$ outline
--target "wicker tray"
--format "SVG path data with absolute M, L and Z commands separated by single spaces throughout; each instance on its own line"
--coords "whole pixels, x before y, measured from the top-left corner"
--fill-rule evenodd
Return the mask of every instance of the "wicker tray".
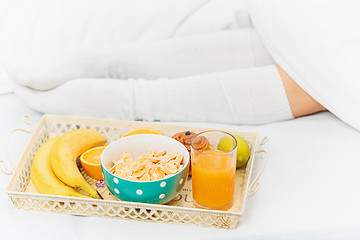
M 109 143 L 114 141 L 130 129 L 142 127 L 154 128 L 162 131 L 165 135 L 170 136 L 177 132 L 190 130 L 196 132 L 212 129 L 204 128 L 163 124 L 159 123 L 136 122 L 74 117 L 51 115 L 44 115 L 35 129 L 29 142 L 14 172 L 6 190 L 15 207 L 22 209 L 78 215 L 112 217 L 126 219 L 184 224 L 189 224 L 230 229 L 237 228 L 240 217 L 244 211 L 246 197 L 255 193 L 259 185 L 257 181 L 263 169 L 250 186 L 249 182 L 256 153 L 265 153 L 265 165 L 267 160 L 267 152 L 257 148 L 267 141 L 258 142 L 258 133 L 242 132 L 225 129 L 221 129 L 244 137 L 251 146 L 251 155 L 247 165 L 236 172 L 236 185 L 234 206 L 227 211 L 207 210 L 195 208 L 192 203 L 191 184 L 191 177 L 188 178 L 184 187 L 181 191 L 172 201 L 165 205 L 139 203 L 119 201 L 109 192 L 103 181 L 97 181 L 91 178 L 80 168 L 86 180 L 96 189 L 100 192 L 105 200 L 89 199 L 41 194 L 33 186 L 30 179 L 30 169 L 33 158 L 38 148 L 48 139 L 74 129 L 83 128 L 95 129 L 104 135 Z

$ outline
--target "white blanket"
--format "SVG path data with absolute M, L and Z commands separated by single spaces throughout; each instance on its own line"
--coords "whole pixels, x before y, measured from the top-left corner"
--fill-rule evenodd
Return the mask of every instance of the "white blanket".
M 280 0 L 249 0 L 249 6 L 251 18 L 255 27 L 275 61 L 286 70 L 303 89 L 324 106 L 341 119 L 356 128 L 360 129 L 360 31 L 359 25 L 360 21 L 360 2 L 349 0 L 315 0 L 298 0 L 294 1 Z

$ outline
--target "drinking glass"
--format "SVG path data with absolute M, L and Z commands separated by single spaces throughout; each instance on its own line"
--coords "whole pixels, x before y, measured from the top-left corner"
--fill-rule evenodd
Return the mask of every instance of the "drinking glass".
M 192 138 L 191 145 L 192 186 L 192 192 L 195 206 L 202 208 L 209 209 L 226 210 L 232 207 L 234 199 L 236 164 L 237 142 L 234 136 L 224 131 L 211 130 L 199 133 Z M 226 152 L 218 150 L 218 145 L 221 138 L 222 149 L 226 149 Z

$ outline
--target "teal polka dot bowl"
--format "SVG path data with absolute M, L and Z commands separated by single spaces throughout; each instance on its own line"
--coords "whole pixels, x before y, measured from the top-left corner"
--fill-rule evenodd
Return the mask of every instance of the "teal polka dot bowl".
M 105 184 L 112 194 L 119 199 L 123 201 L 137 202 L 157 204 L 165 204 L 173 199 L 183 187 L 187 178 L 189 170 L 189 154 L 184 145 L 170 137 L 152 134 L 140 134 L 121 138 L 113 142 L 106 147 L 101 156 L 101 166 Z M 119 177 L 109 172 L 114 163 L 111 161 L 119 159 L 122 152 L 127 151 L 131 153 L 134 159 L 140 158 L 142 155 L 147 154 L 150 150 L 157 152 L 163 151 L 181 153 L 184 157 L 184 167 L 176 174 L 160 180 L 154 181 L 143 181 L 145 182 L 127 180 Z

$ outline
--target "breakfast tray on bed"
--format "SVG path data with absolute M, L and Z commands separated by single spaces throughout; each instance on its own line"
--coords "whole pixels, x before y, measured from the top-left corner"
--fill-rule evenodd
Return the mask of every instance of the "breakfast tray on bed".
M 96 130 L 105 136 L 108 142 L 112 142 L 128 131 L 135 128 L 153 128 L 161 131 L 168 137 L 178 132 L 187 131 L 199 132 L 213 128 L 204 128 L 157 123 L 112 120 L 51 115 L 44 115 L 34 130 L 17 166 L 13 172 L 10 182 L 6 190 L 16 208 L 21 209 L 77 215 L 96 216 L 159 222 L 196 225 L 229 229 L 233 229 L 238 226 L 239 220 L 244 211 L 246 198 L 256 192 L 259 186 L 258 180 L 266 164 L 268 156 L 266 151 L 257 149 L 267 142 L 267 137 L 259 142 L 257 133 L 249 132 L 243 132 L 227 129 L 217 129 L 239 135 L 246 139 L 252 148 L 250 158 L 246 166 L 236 170 L 236 184 L 234 204 L 232 208 L 226 211 L 210 210 L 195 208 L 192 202 L 191 185 L 191 176 L 189 176 L 182 190 L 172 201 L 165 205 L 128 202 L 117 200 L 108 190 L 103 181 L 94 180 L 87 175 L 79 165 L 81 171 L 84 177 L 104 198 L 103 200 L 41 194 L 37 192 L 30 179 L 30 169 L 34 155 L 39 147 L 50 138 L 57 136 L 74 129 L 85 128 Z M 262 155 L 265 159 L 263 167 L 251 185 L 250 180 L 255 158 L 259 160 Z

